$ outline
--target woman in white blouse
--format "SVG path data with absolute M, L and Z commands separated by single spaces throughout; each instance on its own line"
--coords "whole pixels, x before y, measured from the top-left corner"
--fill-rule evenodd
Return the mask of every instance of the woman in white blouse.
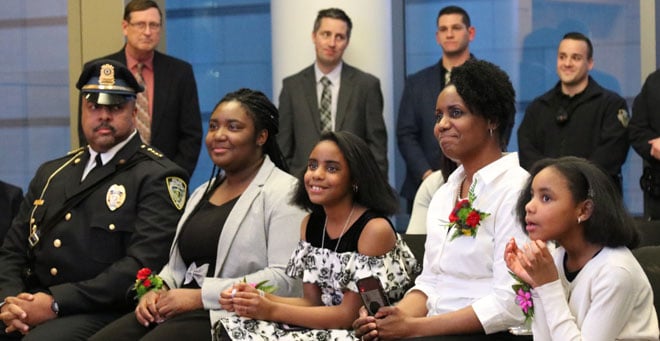
M 470 334 L 473 339 L 482 335 L 500 332 L 523 322 L 523 315 L 515 303 L 515 296 L 511 287 L 514 281 L 508 272 L 502 256 L 508 240 L 513 237 L 520 241 L 527 240 L 514 213 L 517 199 L 529 174 L 519 166 L 517 153 L 504 153 L 514 123 L 515 107 L 515 94 L 507 73 L 487 61 L 471 60 L 452 70 L 450 82 L 438 96 L 434 132 L 445 155 L 461 164 L 433 196 L 429 206 L 426 222 L 427 234 L 422 274 L 416 279 L 416 284 L 396 306 L 381 308 L 375 316 L 362 315 L 354 323 L 356 334 L 366 339 L 395 339 L 433 335 L 436 341 L 442 335 Z

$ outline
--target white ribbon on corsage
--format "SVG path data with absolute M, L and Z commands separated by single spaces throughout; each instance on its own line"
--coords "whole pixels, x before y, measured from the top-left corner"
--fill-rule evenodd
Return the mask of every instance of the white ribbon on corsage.
M 199 287 L 201 288 L 205 277 L 206 277 L 208 271 L 209 265 L 208 263 L 197 267 L 194 261 L 188 268 L 184 280 L 184 285 L 190 283 L 194 279 Z

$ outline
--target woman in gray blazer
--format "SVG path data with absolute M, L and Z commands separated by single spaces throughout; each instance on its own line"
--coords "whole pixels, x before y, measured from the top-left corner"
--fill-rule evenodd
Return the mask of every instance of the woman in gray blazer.
M 301 295 L 301 284 L 284 273 L 287 262 L 297 243 L 300 223 L 306 212 L 290 203 L 291 192 L 298 181 L 288 173 L 275 138 L 278 131 L 278 111 L 263 93 L 247 89 L 242 89 L 225 96 L 215 108 L 210 119 L 206 142 L 208 152 L 215 166 L 210 180 L 194 191 L 178 226 L 168 262 L 159 274 L 166 286 L 161 290 L 151 290 L 141 297 L 135 311 L 114 322 L 95 335 L 92 340 L 118 339 L 145 340 L 211 340 L 211 327 L 227 312 L 221 310 L 219 299 L 221 291 L 240 281 L 255 283 L 266 281 L 277 288 L 277 294 L 285 296 Z

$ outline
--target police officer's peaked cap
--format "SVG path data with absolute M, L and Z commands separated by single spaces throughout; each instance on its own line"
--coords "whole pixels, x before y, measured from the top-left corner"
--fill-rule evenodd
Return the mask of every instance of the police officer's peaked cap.
M 121 63 L 113 60 L 101 59 L 88 64 L 82 72 L 76 86 L 87 100 L 102 105 L 114 105 L 121 104 L 127 101 L 135 99 L 137 93 L 141 92 L 145 89 L 140 85 L 127 67 Z

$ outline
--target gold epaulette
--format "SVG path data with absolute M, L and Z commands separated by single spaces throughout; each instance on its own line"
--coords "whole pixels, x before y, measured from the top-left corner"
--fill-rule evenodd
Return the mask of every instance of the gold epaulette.
M 72 150 L 67 153 L 67 155 L 70 155 L 75 154 L 85 149 L 86 147 L 84 146 L 82 147 L 80 147 L 76 149 Z
M 152 158 L 157 159 L 162 159 L 165 155 L 160 151 L 154 147 L 144 144 L 142 144 L 140 148 L 146 154 L 151 156 Z

